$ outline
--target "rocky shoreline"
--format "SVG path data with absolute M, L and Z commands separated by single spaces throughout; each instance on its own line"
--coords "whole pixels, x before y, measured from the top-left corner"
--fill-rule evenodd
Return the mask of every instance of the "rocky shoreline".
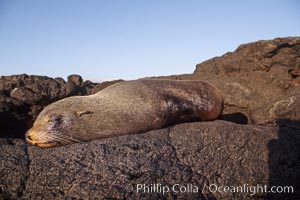
M 78 74 L 69 76 L 67 82 L 61 78 L 27 75 L 1 76 L 0 81 L 0 189 L 0 199 L 60 199 L 64 198 L 134 199 L 263 199 L 300 199 L 300 47 L 300 37 L 291 37 L 250 43 L 239 46 L 236 51 L 209 60 L 197 65 L 193 74 L 179 75 L 152 78 L 200 80 L 207 81 L 221 90 L 225 100 L 225 107 L 222 119 L 211 122 L 202 122 L 181 124 L 170 127 L 141 134 L 105 139 L 83 144 L 70 145 L 58 148 L 42 149 L 24 143 L 24 132 L 31 127 L 38 113 L 47 105 L 60 99 L 75 95 L 87 95 L 95 93 L 121 80 L 101 83 L 84 82 Z M 290 194 L 284 193 L 261 193 L 253 195 L 249 193 L 219 192 L 210 191 L 208 186 L 213 184 L 221 186 L 261 185 L 274 186 L 293 186 L 294 192 Z M 170 188 L 175 184 L 180 184 L 184 187 L 188 185 L 198 187 L 199 191 L 182 192 L 170 191 L 164 194 L 160 192 L 136 192 L 139 184 L 151 185 L 156 184 Z

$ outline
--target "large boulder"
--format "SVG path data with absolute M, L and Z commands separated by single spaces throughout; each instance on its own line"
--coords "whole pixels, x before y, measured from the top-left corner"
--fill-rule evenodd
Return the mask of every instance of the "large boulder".
M 300 57 L 299 59 L 300 43 L 300 37 L 291 37 L 289 38 L 277 38 L 273 40 L 263 40 L 251 43 L 245 44 L 240 45 L 234 52 L 230 52 L 220 57 L 216 57 L 197 65 L 194 74 L 196 75 L 203 76 L 210 75 L 210 74 L 227 76 L 233 73 L 243 73 L 257 71 L 267 71 L 282 72 L 277 74 L 277 76 L 281 76 L 283 80 L 285 80 L 289 71 L 295 69 L 299 69 Z
M 248 118 L 250 123 L 254 123 L 259 124 L 263 123 L 274 122 L 279 119 L 284 118 L 291 120 L 296 120 L 300 121 L 300 113 L 299 109 L 294 109 L 299 101 L 300 87 L 298 80 L 299 75 L 297 75 L 300 70 L 300 37 L 294 37 L 292 38 L 279 38 L 271 40 L 260 41 L 239 46 L 236 51 L 228 53 L 220 57 L 217 57 L 197 65 L 194 73 L 194 77 L 207 81 L 213 84 L 223 91 L 225 99 L 225 113 L 241 112 Z M 282 106 L 283 101 L 296 102 L 291 106 L 286 114 L 281 113 L 279 115 L 274 113 L 274 106 L 278 110 L 278 105 Z

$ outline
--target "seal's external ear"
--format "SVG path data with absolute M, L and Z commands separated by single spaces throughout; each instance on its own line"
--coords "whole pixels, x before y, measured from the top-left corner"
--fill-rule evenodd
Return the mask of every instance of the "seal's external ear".
M 76 113 L 78 117 L 80 117 L 84 115 L 88 115 L 94 113 L 90 111 L 77 111 Z

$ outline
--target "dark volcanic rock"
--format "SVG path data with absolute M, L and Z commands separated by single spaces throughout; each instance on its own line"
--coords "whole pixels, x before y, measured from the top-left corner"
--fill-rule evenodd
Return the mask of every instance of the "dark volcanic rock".
M 194 78 L 198 78 L 210 82 L 223 91 L 225 99 L 225 113 L 241 112 L 248 116 L 251 123 L 258 123 L 275 122 L 277 118 L 272 111 L 273 105 L 290 98 L 292 96 L 300 94 L 300 87 L 297 83 L 298 77 L 298 71 L 300 68 L 300 37 L 292 38 L 280 38 L 273 40 L 260 41 L 248 44 L 241 45 L 235 52 L 225 54 L 224 56 L 214 58 L 200 64 L 198 64 L 194 73 Z M 300 121 L 299 111 L 296 109 L 289 109 L 288 115 L 283 115 L 281 111 L 281 117 Z
M 76 144 L 55 148 L 43 149 L 29 145 L 28 150 L 22 145 L 0 145 L 2 173 L 0 177 L 0 197 L 30 199 L 62 199 L 67 198 L 86 199 L 177 199 L 262 199 L 269 196 L 273 199 L 296 199 L 299 195 L 299 181 L 300 171 L 299 164 L 300 142 L 299 134 L 292 127 L 270 127 L 254 125 L 240 125 L 222 121 L 183 124 L 143 134 L 131 135 L 95 141 L 83 144 Z M 222 186 L 243 186 L 245 183 L 250 186 L 263 185 L 271 186 L 284 185 L 293 186 L 295 192 L 291 194 L 277 194 L 259 193 L 252 196 L 250 192 L 246 193 L 213 192 L 215 185 Z M 137 192 L 137 184 L 144 184 L 148 186 L 155 184 L 170 188 L 169 192 Z M 194 191 L 177 193 L 171 189 L 176 184 L 186 187 L 196 186 L 199 192 Z M 9 174 L 4 170 L 10 170 Z M 22 164 L 17 166 L 17 162 Z
M 229 119 L 234 122 L 245 121 L 234 117 L 241 113 L 246 119 L 248 123 L 257 124 L 269 123 L 270 122 L 275 123 L 278 118 L 285 118 L 300 121 L 299 106 L 296 102 L 292 105 L 289 105 L 289 112 L 280 111 L 280 115 L 276 117 L 279 113 L 273 113 L 275 105 L 282 101 L 286 102 L 290 100 L 297 99 L 300 92 L 300 37 L 292 37 L 290 38 L 279 38 L 272 40 L 265 40 L 241 45 L 234 52 L 230 52 L 220 57 L 216 57 L 197 65 L 193 74 L 164 77 L 161 78 L 176 79 L 203 80 L 208 82 L 214 85 L 223 92 L 225 103 L 225 107 L 224 111 L 225 119 Z
M 218 75 L 220 74 L 225 75 L 229 75 L 232 73 L 243 73 L 257 71 L 282 71 L 276 75 L 281 77 L 286 80 L 288 71 L 294 69 L 299 69 L 300 65 L 300 59 L 299 55 L 300 49 L 300 37 L 292 37 L 290 38 L 279 38 L 272 40 L 264 40 L 247 44 L 240 45 L 235 52 L 231 52 L 227 53 L 223 56 L 214 58 L 197 65 L 194 74 L 204 76 L 212 74 Z
M 22 74 L 23 75 L 3 76 L 0 79 L 0 119 L 1 123 L 0 130 L 0 138 L 23 138 L 25 131 L 29 129 L 32 126 L 33 122 L 39 113 L 46 105 L 69 96 L 76 95 L 87 95 L 100 90 L 99 88 L 103 89 L 108 86 L 120 81 L 116 81 L 100 83 L 93 83 L 89 81 L 83 82 L 82 78 L 78 75 L 69 75 L 67 83 L 61 78 L 55 78 L 55 79 L 44 76 L 37 76 Z
M 82 77 L 78 75 L 72 75 L 68 76 L 68 79 L 66 87 L 66 92 L 67 96 L 76 95 L 84 95 L 84 93 L 81 89 L 81 88 L 83 81 Z
M 29 171 L 28 167 L 29 163 L 29 159 L 27 155 L 27 148 L 25 144 L 21 145 L 0 145 L 1 150 L 0 157 L 0 199 L 16 199 L 22 195 L 25 188 L 25 182 L 28 176 Z

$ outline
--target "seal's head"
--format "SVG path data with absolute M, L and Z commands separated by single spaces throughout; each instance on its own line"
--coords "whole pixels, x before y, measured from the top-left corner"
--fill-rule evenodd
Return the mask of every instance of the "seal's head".
M 76 128 L 79 123 L 84 123 L 84 120 L 82 116 L 87 114 L 87 115 L 92 113 L 88 111 L 80 111 L 76 110 L 76 105 L 70 106 L 69 104 L 67 109 L 62 106 L 62 102 L 56 103 L 51 104 L 44 109 L 39 115 L 34 123 L 32 128 L 27 131 L 25 135 L 26 141 L 31 144 L 41 147 L 51 147 L 64 145 L 78 142 L 82 142 L 81 136 L 76 137 L 76 133 L 79 131 Z

